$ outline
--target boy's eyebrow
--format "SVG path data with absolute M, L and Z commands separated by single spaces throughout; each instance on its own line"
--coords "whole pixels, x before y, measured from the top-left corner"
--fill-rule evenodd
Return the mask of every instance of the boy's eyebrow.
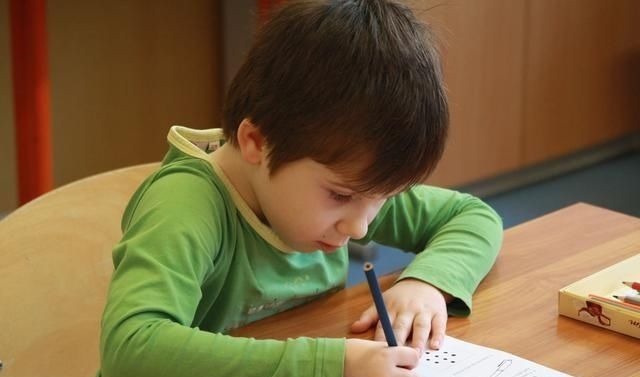
M 349 191 L 348 195 L 358 196 L 365 197 L 375 197 L 378 195 L 373 195 L 366 193 L 368 192 L 363 192 L 359 191 L 352 187 L 348 186 L 348 184 L 345 184 L 334 181 L 327 179 L 327 183 L 332 186 Z M 399 192 L 394 192 L 389 194 L 383 195 L 379 195 L 381 196 L 387 198 L 397 194 Z
M 353 193 L 358 193 L 357 190 L 347 184 L 346 184 L 331 180 L 332 179 L 327 179 L 326 182 L 330 185 L 339 188 L 349 191 Z

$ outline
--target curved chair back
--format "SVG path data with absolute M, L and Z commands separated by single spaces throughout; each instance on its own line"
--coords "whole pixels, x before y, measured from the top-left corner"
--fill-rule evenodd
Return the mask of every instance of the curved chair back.
M 121 236 L 120 221 L 126 203 L 143 179 L 159 166 L 154 163 L 116 170 L 89 177 L 56 189 L 17 209 L 0 222 L 0 359 L 4 363 L 0 373 L 1 377 L 44 376 L 85 377 L 94 375 L 97 370 L 99 355 L 98 346 L 100 319 L 112 270 L 111 249 Z

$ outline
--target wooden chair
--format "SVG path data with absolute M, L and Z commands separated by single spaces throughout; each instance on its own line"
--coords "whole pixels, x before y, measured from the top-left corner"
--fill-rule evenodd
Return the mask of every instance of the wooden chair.
M 125 205 L 136 188 L 159 165 L 155 163 L 116 170 L 86 178 L 59 188 L 36 199 L 19 208 L 0 222 L 0 358 L 3 362 L 0 377 L 44 376 L 85 377 L 94 375 L 98 367 L 99 355 L 98 346 L 100 321 L 112 268 L 111 249 L 121 236 L 120 221 Z

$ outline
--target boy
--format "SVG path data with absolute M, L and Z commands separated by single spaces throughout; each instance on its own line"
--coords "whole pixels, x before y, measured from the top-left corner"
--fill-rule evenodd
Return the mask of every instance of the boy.
M 438 347 L 445 333 L 447 314 L 469 315 L 472 292 L 492 266 L 501 242 L 501 222 L 495 213 L 478 199 L 452 191 L 417 185 L 433 170 L 442 153 L 447 130 L 448 112 L 437 54 L 424 29 L 407 8 L 385 0 L 335 1 L 288 2 L 264 27 L 229 89 L 224 111 L 224 130 L 197 131 L 174 126 L 168 136 L 170 148 L 161 168 L 144 182 L 130 201 L 123 218 L 123 237 L 114 250 L 114 271 L 102 323 L 100 376 L 189 376 L 410 376 L 424 347 Z M 377 241 L 419 254 L 384 296 L 400 347 L 388 348 L 384 342 L 353 339 L 292 339 L 285 341 L 246 339 L 224 335 L 228 330 L 287 309 L 344 286 L 347 270 L 347 240 Z M 378 323 L 373 305 L 352 327 L 359 333 Z M 379 328 L 375 339 L 385 340 Z

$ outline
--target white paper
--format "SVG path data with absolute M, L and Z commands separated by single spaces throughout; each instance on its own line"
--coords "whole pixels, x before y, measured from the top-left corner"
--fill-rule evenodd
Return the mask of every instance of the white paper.
M 447 335 L 440 350 L 427 350 L 422 356 L 418 367 L 414 370 L 420 377 L 552 377 L 569 376 L 568 374 L 562 373 L 506 352 L 465 342 Z

